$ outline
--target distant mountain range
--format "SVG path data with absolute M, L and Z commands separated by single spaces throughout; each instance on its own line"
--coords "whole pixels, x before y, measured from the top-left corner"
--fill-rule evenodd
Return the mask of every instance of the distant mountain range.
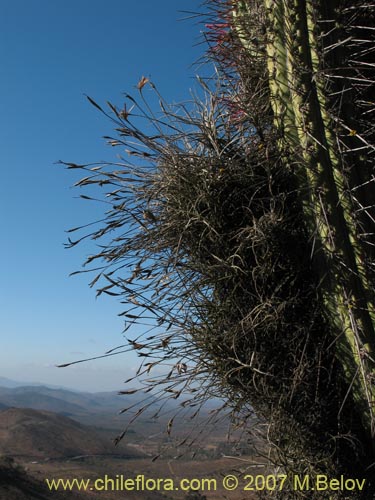
M 181 414 L 181 401 L 173 399 L 164 401 L 162 412 L 158 412 L 161 403 L 156 400 L 151 394 L 136 393 L 123 395 L 119 395 L 115 392 L 102 392 L 94 393 L 78 392 L 62 388 L 54 388 L 41 385 L 25 386 L 19 386 L 16 382 L 7 380 L 8 384 L 14 387 L 1 387 L 1 377 L 0 380 L 0 411 L 9 408 L 29 409 L 52 412 L 61 416 L 68 417 L 82 424 L 94 427 L 98 430 L 110 432 L 112 438 L 122 432 L 131 418 L 137 410 L 144 408 L 146 403 L 151 405 L 140 412 L 130 428 L 129 433 L 147 440 L 149 436 L 153 436 L 166 431 L 169 420 L 178 412 L 180 417 L 174 421 L 174 429 L 182 431 L 186 427 L 195 427 L 198 419 L 202 421 L 209 416 L 211 409 L 220 406 L 220 401 L 213 402 L 199 412 L 199 417 L 193 422 L 190 417 L 197 412 L 197 408 L 190 408 L 186 406 Z M 121 414 L 121 410 L 131 407 L 125 414 Z M 155 413 L 160 413 L 159 418 L 154 418 Z M 186 419 L 181 418 L 184 414 Z
M 121 396 L 114 392 L 85 393 L 59 388 L 54 388 L 40 385 L 26 386 L 0 387 L 0 410 L 11 407 L 18 408 L 28 408 L 36 410 L 48 411 L 72 418 L 87 425 L 93 425 L 98 427 L 120 431 L 124 428 L 126 419 L 119 414 L 123 408 L 141 402 L 144 396 L 136 394 Z
M 35 387 L 39 386 L 48 387 L 54 389 L 64 389 L 69 390 L 73 392 L 79 392 L 72 389 L 70 389 L 66 387 L 54 385 L 38 382 L 32 382 L 18 381 L 4 377 L 0 376 L 0 385 L 1 387 L 12 388 L 28 386 L 35 386 Z
M 120 396 L 113 392 L 105 393 L 92 393 L 74 392 L 69 390 L 57 388 L 57 389 L 44 386 L 20 386 L 12 388 L 4 387 L 0 386 L 0 403 L 7 405 L 5 406 L 23 407 L 58 412 L 66 414 L 70 413 L 74 414 L 92 412 L 106 412 L 110 411 L 115 412 L 120 410 L 124 404 Z

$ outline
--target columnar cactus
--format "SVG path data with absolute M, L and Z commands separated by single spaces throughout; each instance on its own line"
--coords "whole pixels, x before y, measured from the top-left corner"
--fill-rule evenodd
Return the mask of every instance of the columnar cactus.
M 363 423 L 369 439 L 375 442 L 375 334 L 373 254 L 374 240 L 374 211 L 371 193 L 375 194 L 373 160 L 374 147 L 372 127 L 373 121 L 374 66 L 371 49 L 373 42 L 371 35 L 374 25 L 374 5 L 363 2 L 300 0 L 266 0 L 256 2 L 245 0 L 236 3 L 233 11 L 235 28 L 245 50 L 253 58 L 261 58 L 267 63 L 269 95 L 275 124 L 279 132 L 279 147 L 286 163 L 292 166 L 297 177 L 306 225 L 310 233 L 314 270 L 320 277 L 324 302 L 337 336 L 337 357 L 343 366 L 354 399 L 363 414 Z M 264 37 L 254 43 L 249 25 L 254 23 L 254 14 L 259 11 L 259 5 L 263 10 L 257 21 L 263 26 Z

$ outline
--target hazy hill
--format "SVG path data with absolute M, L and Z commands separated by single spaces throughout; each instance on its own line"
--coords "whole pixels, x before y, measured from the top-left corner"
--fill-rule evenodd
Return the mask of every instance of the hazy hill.
M 2 387 L 9 388 L 24 387 L 29 386 L 40 387 L 38 386 L 48 387 L 54 389 L 63 389 L 70 390 L 69 388 L 61 386 L 46 383 L 36 382 L 28 382 L 11 379 L 10 379 L 6 377 L 0 376 L 0 386 Z
M 111 438 L 115 434 L 119 433 L 126 427 L 127 422 L 138 409 L 144 406 L 144 400 L 147 396 L 147 403 L 157 403 L 141 413 L 130 429 L 130 433 L 135 433 L 140 437 L 145 439 L 158 433 L 164 432 L 171 417 L 181 409 L 181 400 L 172 399 L 164 403 L 162 412 L 157 422 L 153 417 L 160 405 L 152 395 L 139 393 L 128 395 L 119 395 L 115 392 L 105 392 L 93 393 L 81 392 L 60 388 L 32 385 L 34 386 L 8 387 L 0 387 L 0 404 L 6 407 L 27 408 L 50 411 L 72 418 L 87 426 L 94 426 L 101 429 L 106 429 L 112 433 Z M 184 408 L 185 421 L 181 418 L 175 420 L 173 429 L 182 431 L 186 427 L 196 426 L 196 420 L 193 424 L 190 417 L 198 408 Z M 199 419 L 204 420 L 213 408 L 220 406 L 220 402 L 216 400 L 209 403 L 199 414 Z M 124 414 L 120 414 L 121 409 L 135 405 L 134 409 Z
M 84 407 L 70 402 L 55 396 L 52 389 L 50 393 L 46 394 L 43 387 L 30 387 L 8 388 L 0 387 L 0 403 L 1 403 L 9 407 L 23 407 L 59 412 L 75 413 L 85 411 Z M 57 395 L 60 391 L 56 391 Z
M 121 410 L 129 401 L 129 397 L 124 397 L 120 396 L 115 392 L 106 392 L 92 393 L 78 392 L 57 388 L 52 388 L 44 386 L 22 386 L 13 388 L 0 386 L 0 403 L 10 406 L 19 407 L 26 407 L 57 412 L 71 413 L 75 414 L 78 412 L 93 412 L 97 413 L 104 412 L 115 412 Z M 133 395 L 130 402 L 137 402 L 137 395 Z
M 13 388 L 21 386 L 30 385 L 35 385 L 33 384 L 28 384 L 12 380 L 6 377 L 4 377 L 0 376 L 0 386 L 3 387 L 9 388 Z
M 46 411 L 41 411 L 30 409 L 10 408 L 0 411 L 0 455 L 8 455 L 14 457 L 34 457 L 38 459 L 71 457 L 81 455 L 110 455 L 115 454 L 134 457 L 134 451 L 130 451 L 123 443 L 116 448 L 109 439 L 104 437 L 94 429 L 79 423 L 69 418 Z
M 83 392 L 77 392 L 65 389 L 42 386 L 0 387 L 0 410 L 3 404 L 5 407 L 28 408 L 50 411 L 70 417 L 84 424 L 121 431 L 125 424 L 124 416 L 119 415 L 120 410 L 142 400 L 143 396 L 137 394 L 120 396 L 114 392 L 87 393 Z

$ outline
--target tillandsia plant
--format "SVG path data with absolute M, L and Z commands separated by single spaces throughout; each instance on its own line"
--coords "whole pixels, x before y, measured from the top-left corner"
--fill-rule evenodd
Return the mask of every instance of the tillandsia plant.
M 217 72 L 210 82 L 199 78 L 201 89 L 191 102 L 171 107 L 162 99 L 153 83 L 143 77 L 138 84 L 139 99 L 128 95 L 122 109 L 110 104 L 108 113 L 90 98 L 91 102 L 115 123 L 116 137 L 106 137 L 110 145 L 122 150 L 117 163 L 67 166 L 88 172 L 76 185 L 108 188 L 105 200 L 108 210 L 104 218 L 75 241 L 69 240 L 69 247 L 88 237 L 100 242 L 99 251 L 86 260 L 97 272 L 91 283 L 99 292 L 117 296 L 125 306 L 127 344 L 106 355 L 135 349 L 142 360 L 137 375 L 145 392 L 156 394 L 162 406 L 167 398 L 181 399 L 181 411 L 195 406 L 196 412 L 208 397 L 221 396 L 237 421 L 247 422 L 255 412 L 262 423 L 266 422 L 270 464 L 289 477 L 322 474 L 333 478 L 341 474 L 366 482 L 362 488 L 351 491 L 296 490 L 290 482 L 284 489 L 265 492 L 278 498 L 372 498 L 374 489 L 373 408 L 373 279 L 373 128 L 371 122 L 372 61 L 369 41 L 372 7 L 276 0 L 228 1 L 210 0 L 206 36 Z M 130 419 L 130 423 L 150 406 L 146 399 Z M 147 96 L 157 95 L 161 112 L 155 112 Z M 171 434 L 174 420 L 172 416 L 166 431 Z M 148 323 L 142 330 L 135 325 Z

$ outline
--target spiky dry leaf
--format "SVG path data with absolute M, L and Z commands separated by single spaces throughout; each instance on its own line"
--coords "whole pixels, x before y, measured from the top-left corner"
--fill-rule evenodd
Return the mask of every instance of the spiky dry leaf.
M 137 88 L 140 90 L 142 90 L 145 85 L 149 82 L 149 79 L 143 76 L 142 77 L 139 82 L 138 81 Z

